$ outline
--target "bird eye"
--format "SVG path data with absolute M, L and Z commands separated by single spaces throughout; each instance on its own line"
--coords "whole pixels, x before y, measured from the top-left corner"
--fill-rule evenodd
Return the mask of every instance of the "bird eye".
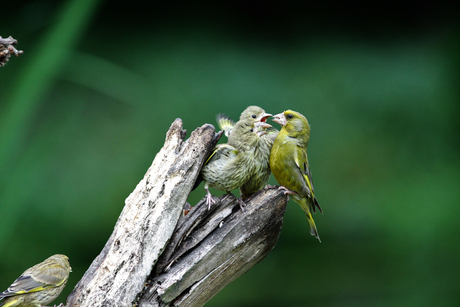
M 293 117 L 293 115 L 292 114 L 288 114 L 287 118 L 288 117 L 290 119 L 294 118 Z
M 253 132 L 253 129 L 250 129 L 250 132 Z
M 253 118 L 255 119 L 256 117 L 257 116 L 253 114 L 252 117 Z

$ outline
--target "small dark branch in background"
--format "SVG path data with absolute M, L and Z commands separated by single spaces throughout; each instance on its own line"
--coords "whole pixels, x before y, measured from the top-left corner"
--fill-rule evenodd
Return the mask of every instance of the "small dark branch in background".
M 11 55 L 13 54 L 17 56 L 18 56 L 24 52 L 22 50 L 18 50 L 13 46 L 17 44 L 17 40 L 10 36 L 7 38 L 2 38 L 0 35 L 0 67 L 4 66 L 8 62 Z

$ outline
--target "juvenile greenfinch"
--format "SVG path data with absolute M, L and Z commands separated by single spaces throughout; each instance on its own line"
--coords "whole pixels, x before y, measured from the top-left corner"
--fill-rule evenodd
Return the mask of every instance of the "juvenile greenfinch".
M 239 121 L 244 121 L 250 124 L 253 124 L 257 122 L 265 122 L 272 114 L 267 113 L 261 108 L 257 106 L 249 106 L 241 113 Z M 230 135 L 232 130 L 235 125 L 234 121 L 228 117 L 222 114 L 218 114 L 216 119 L 219 126 L 221 130 L 224 130 L 224 134 L 230 139 Z
M 273 144 L 270 159 L 270 164 L 271 170 L 277 182 L 282 186 L 279 188 L 285 190 L 285 194 L 290 194 L 294 201 L 298 203 L 306 215 L 309 223 L 311 236 L 315 236 L 321 243 L 311 212 L 316 212 L 316 207 L 322 214 L 322 210 L 318 203 L 314 193 L 314 189 L 307 156 L 307 147 L 310 135 L 310 127 L 306 118 L 302 114 L 288 109 L 287 111 L 273 116 L 275 122 L 279 123 L 282 127 Z
M 231 133 L 231 137 L 227 144 L 221 144 L 217 145 L 201 170 L 200 175 L 205 182 L 205 189 L 207 193 L 206 202 L 209 208 L 212 203 L 215 203 L 209 190 L 209 186 L 219 190 L 225 191 L 230 194 L 232 190 L 240 188 L 243 184 L 247 182 L 254 169 L 254 149 L 258 139 L 257 130 L 254 125 L 243 121 L 238 121 L 235 125 Z M 244 203 L 239 197 L 238 201 L 242 210 L 244 209 Z
M 0 302 L 0 306 L 7 307 L 38 307 L 49 304 L 57 298 L 64 288 L 68 280 L 69 275 L 72 270 L 70 266 L 68 256 L 58 254 L 50 257 L 44 261 L 28 269 L 9 286 L 7 290 L 0 294 L 0 300 L 5 299 Z
M 257 134 L 259 137 L 257 144 L 255 145 L 254 158 L 254 170 L 251 176 L 245 184 L 239 189 L 243 200 L 247 198 L 256 192 L 264 188 L 267 184 L 271 174 L 269 161 L 271 149 L 275 138 L 278 133 L 276 129 L 272 128 L 269 124 L 262 122 L 254 123 L 258 130 Z
M 266 123 L 267 118 L 271 116 L 271 114 L 266 113 L 263 109 L 257 106 L 250 106 L 244 110 L 240 116 L 240 121 L 246 121 L 249 123 L 254 123 L 259 138 L 255 145 L 254 156 L 254 169 L 250 177 L 245 184 L 241 185 L 240 192 L 243 200 L 247 198 L 254 193 L 266 186 L 270 176 L 270 164 L 269 166 L 270 151 L 278 131 L 270 125 Z M 231 142 L 232 138 L 231 133 L 233 129 L 234 122 L 226 116 L 218 115 L 217 120 L 219 126 L 224 132 Z

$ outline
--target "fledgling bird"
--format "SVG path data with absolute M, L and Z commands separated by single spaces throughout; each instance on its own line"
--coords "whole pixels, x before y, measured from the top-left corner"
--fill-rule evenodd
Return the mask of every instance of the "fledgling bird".
M 258 122 L 254 124 L 259 129 L 257 133 L 259 137 L 258 141 L 255 147 L 254 158 L 255 156 L 254 169 L 253 174 L 245 184 L 239 189 L 243 200 L 247 198 L 256 192 L 264 188 L 267 184 L 271 173 L 269 161 L 272 147 L 274 140 L 279 132 L 270 125 L 263 122 Z
M 254 147 L 258 140 L 257 131 L 253 124 L 243 121 L 238 121 L 235 125 L 231 133 L 231 137 L 228 143 L 217 145 L 203 167 L 200 173 L 201 178 L 205 181 L 205 189 L 207 193 L 206 202 L 209 208 L 212 203 L 215 203 L 209 190 L 209 186 L 224 191 L 230 194 L 232 190 L 240 188 L 249 178 L 252 175 L 254 167 Z M 239 197 L 238 201 L 243 211 L 244 203 Z
M 64 288 L 68 280 L 69 275 L 72 270 L 70 266 L 68 256 L 57 254 L 50 257 L 44 261 L 28 269 L 21 274 L 6 291 L 0 294 L 0 300 L 4 298 L 4 301 L 0 301 L 0 306 L 5 307 L 38 307 L 49 304 L 57 298 Z
M 267 113 L 261 108 L 257 106 L 249 106 L 241 113 L 239 121 L 245 120 L 248 123 L 253 124 L 257 122 L 265 122 L 272 114 Z M 222 114 L 218 114 L 216 118 L 218 124 L 221 130 L 224 130 L 224 134 L 228 137 L 230 142 L 230 136 L 234 126 L 235 126 L 235 122 L 228 117 Z
M 283 126 L 274 142 L 270 157 L 270 164 L 271 170 L 277 182 L 282 186 L 279 188 L 285 190 L 285 194 L 290 194 L 294 201 L 298 203 L 306 215 L 309 223 L 311 236 L 315 236 L 321 243 L 311 212 L 316 212 L 316 207 L 322 213 L 321 209 L 314 194 L 314 189 L 307 156 L 307 147 L 310 135 L 310 127 L 306 118 L 302 114 L 289 110 L 273 116 L 275 122 Z
M 266 123 L 267 118 L 271 116 L 271 114 L 266 113 L 263 109 L 257 106 L 250 106 L 244 110 L 240 116 L 240 121 L 244 120 L 250 123 L 254 123 L 257 130 L 258 128 L 258 141 L 255 147 L 254 158 L 254 170 L 248 181 L 239 190 L 243 200 L 259 190 L 265 187 L 270 177 L 270 168 L 269 161 L 271 148 L 278 132 L 278 131 Z M 217 121 L 219 126 L 224 132 L 231 143 L 233 126 L 235 125 L 233 121 L 227 117 L 220 114 L 217 117 Z

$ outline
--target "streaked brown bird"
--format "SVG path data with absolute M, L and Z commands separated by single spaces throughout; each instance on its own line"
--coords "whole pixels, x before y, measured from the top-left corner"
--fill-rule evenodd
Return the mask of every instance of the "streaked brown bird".
M 243 184 L 247 182 L 249 178 L 252 174 L 254 169 L 254 147 L 258 139 L 257 130 L 252 123 L 248 123 L 244 121 L 240 121 L 236 123 L 232 133 L 233 141 L 225 144 L 221 144 L 217 145 L 201 170 L 200 176 L 205 182 L 205 189 L 207 193 L 206 202 L 209 208 L 214 201 L 209 190 L 209 186 L 222 191 L 226 191 L 230 195 L 232 190 L 240 188 Z M 238 201 L 242 210 L 244 209 L 244 202 L 238 197 Z M 195 187 L 200 183 L 197 180 Z
M 249 106 L 240 114 L 240 121 L 245 121 L 249 123 L 254 123 L 255 127 L 257 130 L 258 140 L 254 147 L 254 169 L 248 180 L 240 188 L 240 193 L 243 200 L 248 198 L 252 194 L 265 187 L 270 177 L 270 167 L 269 163 L 271 147 L 278 133 L 278 131 L 266 123 L 267 118 L 271 116 L 271 114 L 265 112 L 265 110 L 257 106 Z M 218 125 L 229 139 L 229 143 L 231 143 L 233 138 L 231 134 L 235 124 L 233 120 L 223 115 L 219 114 L 217 118 Z
M 57 298 L 64 288 L 68 280 L 69 275 L 72 270 L 70 266 L 68 257 L 61 254 L 57 254 L 50 257 L 44 261 L 28 269 L 18 277 L 8 289 L 0 294 L 0 302 L 0 306 L 5 307 L 38 307 L 49 304 Z

